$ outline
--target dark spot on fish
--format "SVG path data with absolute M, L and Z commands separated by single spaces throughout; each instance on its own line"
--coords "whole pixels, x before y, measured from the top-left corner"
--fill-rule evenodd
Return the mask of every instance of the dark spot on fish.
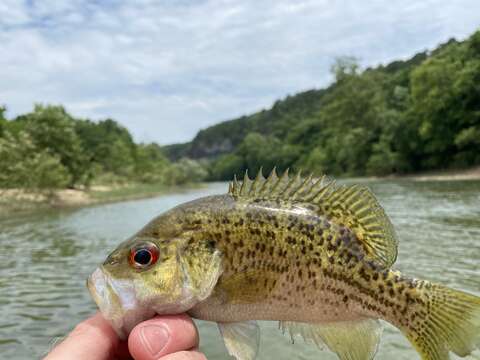
M 209 248 L 211 250 L 215 248 L 216 242 L 212 240 L 211 240 L 207 242 L 207 245 Z

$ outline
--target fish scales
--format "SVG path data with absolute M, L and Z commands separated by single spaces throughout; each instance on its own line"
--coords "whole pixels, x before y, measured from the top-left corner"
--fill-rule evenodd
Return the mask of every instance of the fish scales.
M 358 314 L 396 319 L 397 312 L 407 312 L 407 298 L 415 299 L 413 280 L 402 277 L 372 261 L 365 261 L 364 250 L 353 232 L 342 224 L 338 224 L 317 212 L 317 208 L 304 204 L 275 201 L 234 201 L 230 195 L 208 198 L 207 206 L 199 205 L 201 209 L 188 215 L 186 220 L 176 220 L 185 223 L 186 227 L 198 226 L 202 237 L 210 238 L 224 255 L 224 272 L 217 286 L 217 294 L 191 312 L 198 317 L 214 321 L 238 321 L 240 313 L 244 319 L 253 318 L 265 320 L 342 321 L 358 318 Z M 228 285 L 230 277 L 245 272 L 249 275 L 241 279 L 241 283 L 231 289 Z M 247 285 L 252 291 L 244 292 Z M 256 295 L 253 299 L 250 292 Z
M 228 352 L 239 360 L 254 359 L 258 349 L 259 329 L 252 320 L 278 320 L 282 329 L 332 351 L 342 360 L 365 360 L 374 358 L 381 333 L 380 319 L 390 322 L 404 333 L 424 360 L 446 360 L 450 351 L 462 357 L 471 353 L 480 343 L 480 298 L 426 281 L 410 278 L 392 269 L 397 253 L 397 240 L 391 223 L 376 199 L 368 189 L 356 186 L 337 187 L 333 182 L 298 176 L 291 178 L 287 173 L 278 178 L 274 171 L 267 180 L 260 174 L 252 181 L 246 176 L 241 183 L 235 179 L 226 195 L 209 196 L 180 205 L 155 219 L 137 234 L 120 245 L 88 280 L 91 293 L 105 317 L 110 320 L 120 336 L 124 336 L 139 322 L 156 314 L 187 312 L 196 318 L 218 322 Z

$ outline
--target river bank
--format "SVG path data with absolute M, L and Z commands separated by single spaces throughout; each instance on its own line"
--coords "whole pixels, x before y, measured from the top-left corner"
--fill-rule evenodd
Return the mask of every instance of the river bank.
M 451 181 L 476 180 L 480 180 L 480 166 L 462 170 L 446 170 L 425 172 L 412 174 L 394 175 L 390 175 L 383 177 L 378 177 L 378 179 L 405 179 L 415 181 Z
M 97 185 L 87 189 L 64 189 L 45 192 L 30 192 L 18 189 L 0 189 L 0 217 L 10 216 L 8 215 L 51 208 L 69 208 L 87 206 L 103 203 L 107 203 L 147 198 L 157 196 L 168 192 L 177 191 L 183 187 L 171 187 L 160 184 L 129 184 L 127 185 Z M 391 175 L 383 177 L 374 177 L 371 179 L 384 180 L 438 181 L 449 181 L 480 180 L 480 167 L 462 170 L 442 171 L 434 171 L 426 173 L 421 173 L 401 175 Z M 203 186 L 203 184 L 197 184 L 198 187 Z
M 49 191 L 37 192 L 28 191 L 20 189 L 0 189 L 0 217 L 5 217 L 14 214 L 26 213 L 43 209 L 56 208 L 71 208 L 89 206 L 104 203 L 109 203 L 132 200 L 147 198 L 156 196 L 173 191 L 179 191 L 183 186 L 168 186 L 161 184 L 129 184 L 125 185 L 99 185 L 93 186 L 88 189 L 62 189 Z M 201 187 L 202 183 L 195 186 Z M 188 187 L 192 187 L 191 183 Z

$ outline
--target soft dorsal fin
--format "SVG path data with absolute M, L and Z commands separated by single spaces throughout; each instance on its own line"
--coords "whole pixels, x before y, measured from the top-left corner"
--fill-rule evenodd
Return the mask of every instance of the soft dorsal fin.
M 243 181 L 238 181 L 236 176 L 229 187 L 229 194 L 236 198 L 253 199 L 279 199 L 301 203 L 308 203 L 316 205 L 320 214 L 332 220 L 349 228 L 363 245 L 368 258 L 377 262 L 389 268 L 396 260 L 398 243 L 393 226 L 380 204 L 373 194 L 367 187 L 355 185 L 349 186 L 344 185 L 339 186 L 332 180 L 327 180 L 325 176 L 317 180 L 311 175 L 303 178 L 300 173 L 293 177 L 289 176 L 287 169 L 279 178 L 274 168 L 268 178 L 264 178 L 261 168 L 255 179 L 251 180 L 246 172 Z

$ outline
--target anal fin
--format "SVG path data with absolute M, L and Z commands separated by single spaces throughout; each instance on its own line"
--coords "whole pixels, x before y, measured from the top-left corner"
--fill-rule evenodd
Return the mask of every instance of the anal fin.
M 370 319 L 363 320 L 327 323 L 316 323 L 280 322 L 280 327 L 283 331 L 288 330 L 292 338 L 296 335 L 302 336 L 305 341 L 315 344 L 322 350 L 326 347 L 333 352 L 342 360 L 369 360 L 373 359 L 376 353 L 383 328 L 381 324 L 378 320 Z
M 223 338 L 223 340 L 229 354 L 239 360 L 253 360 L 257 356 L 259 346 L 260 330 L 256 321 L 246 321 L 244 322 L 218 323 L 219 329 Z

